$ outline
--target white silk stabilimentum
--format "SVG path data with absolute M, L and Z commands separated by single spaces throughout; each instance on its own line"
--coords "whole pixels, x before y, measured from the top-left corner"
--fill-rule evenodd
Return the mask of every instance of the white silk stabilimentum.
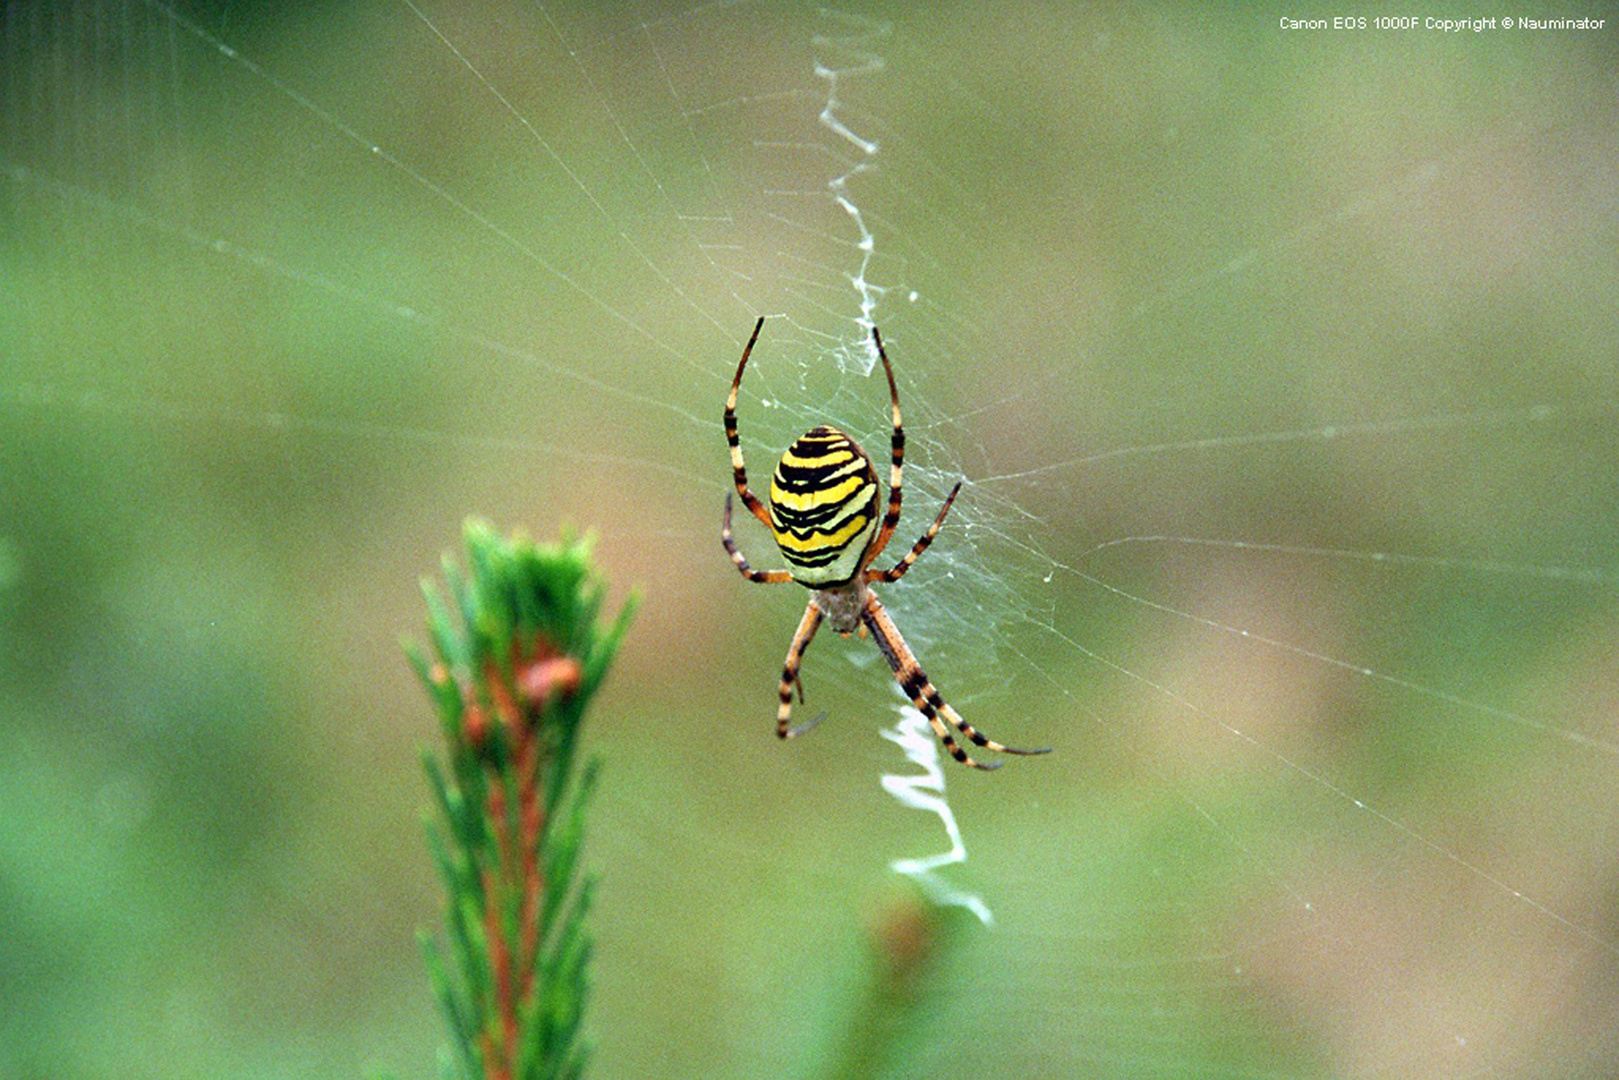
M 951 843 L 950 851 L 925 857 L 895 859 L 889 864 L 892 870 L 914 880 L 933 901 L 939 904 L 967 908 L 987 927 L 994 927 L 994 915 L 981 897 L 951 885 L 938 871 L 945 867 L 966 862 L 967 854 L 957 822 L 944 794 L 945 784 L 937 740 L 927 719 L 914 707 L 906 705 L 899 708 L 900 718 L 894 727 L 881 730 L 881 736 L 900 746 L 909 761 L 919 767 L 922 772 L 909 774 L 889 773 L 881 778 L 882 786 L 905 806 L 938 815 Z

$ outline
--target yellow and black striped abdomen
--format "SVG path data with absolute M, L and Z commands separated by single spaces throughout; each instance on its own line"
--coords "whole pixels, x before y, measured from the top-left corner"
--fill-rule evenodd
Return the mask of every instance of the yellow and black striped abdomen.
M 876 471 L 866 453 L 842 431 L 824 424 L 808 431 L 789 447 L 775 470 L 769 494 L 769 512 L 773 533 L 794 580 L 811 588 L 826 588 L 851 581 L 877 528 L 879 492 Z

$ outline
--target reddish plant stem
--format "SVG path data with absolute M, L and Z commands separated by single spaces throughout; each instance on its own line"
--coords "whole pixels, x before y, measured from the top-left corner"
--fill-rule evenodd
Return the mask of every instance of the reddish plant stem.
M 484 868 L 485 930 L 489 950 L 500 1039 L 487 1029 L 480 1038 L 487 1080 L 511 1080 L 517 1062 L 519 1006 L 533 999 L 540 938 L 540 908 L 545 879 L 539 854 L 546 820 L 540 793 L 540 740 L 531 713 L 539 713 L 557 693 L 571 694 L 577 687 L 580 675 L 578 662 L 569 658 L 544 657 L 541 649 L 528 661 L 514 648 L 513 667 L 518 674 L 519 694 L 525 707 L 519 707 L 497 666 L 489 662 L 484 671 L 492 709 L 510 740 L 517 780 L 518 824 L 515 835 L 508 818 L 505 773 L 496 767 L 488 768 L 488 817 L 494 834 L 495 864 Z M 481 743 L 487 725 L 482 710 L 469 706 L 467 730 L 470 741 Z M 515 897 L 519 906 L 516 942 L 508 941 L 503 904 Z
M 479 1045 L 482 1058 L 485 1064 L 486 1080 L 510 1080 L 509 1071 L 505 1070 L 497 1059 L 493 1040 L 490 1033 L 486 1030 L 479 1035 Z
M 487 1080 L 510 1080 L 515 1061 L 518 1031 L 510 951 L 505 932 L 505 921 L 502 915 L 503 901 L 508 892 L 507 878 L 512 866 L 504 784 L 500 775 L 491 776 L 488 791 L 488 817 L 495 831 L 496 867 L 484 869 L 483 878 L 486 905 L 485 928 L 493 971 L 496 1005 L 501 1027 L 501 1051 L 485 1058 Z
M 522 916 L 520 926 L 520 950 L 522 978 L 520 997 L 526 1002 L 533 992 L 539 939 L 539 907 L 543 889 L 543 874 L 540 866 L 539 855 L 543 825 L 543 811 L 539 797 L 539 755 L 538 740 L 533 731 L 525 731 L 518 741 L 517 766 L 520 782 L 520 818 L 523 885 Z

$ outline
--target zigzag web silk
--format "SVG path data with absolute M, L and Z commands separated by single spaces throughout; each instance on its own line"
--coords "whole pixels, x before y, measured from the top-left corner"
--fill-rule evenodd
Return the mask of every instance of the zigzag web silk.
M 937 815 L 951 844 L 948 851 L 928 856 L 895 858 L 889 865 L 896 872 L 912 879 L 938 904 L 966 908 L 986 926 L 994 926 L 993 911 L 980 895 L 951 884 L 943 872 L 948 866 L 967 863 L 967 851 L 960 828 L 946 796 L 946 785 L 937 739 L 925 715 L 909 704 L 898 706 L 899 720 L 879 734 L 899 746 L 917 773 L 885 773 L 880 781 L 884 789 L 904 806 Z M 839 207 L 845 211 L 859 232 L 860 266 L 850 279 L 860 301 L 859 326 L 869 334 L 884 290 L 866 278 L 877 243 L 850 191 L 850 180 L 871 167 L 881 148 L 877 142 L 860 137 L 839 119 L 838 85 L 841 72 L 817 60 L 814 75 L 827 83 L 827 101 L 817 120 L 858 153 L 854 168 L 828 182 L 828 191 Z M 874 54 L 863 54 L 864 63 L 849 74 L 869 75 L 881 70 L 881 59 Z M 878 360 L 873 346 L 868 368 Z

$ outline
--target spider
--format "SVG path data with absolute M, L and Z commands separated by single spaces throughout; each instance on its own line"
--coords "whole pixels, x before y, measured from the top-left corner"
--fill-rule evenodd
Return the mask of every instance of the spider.
M 851 437 L 831 425 L 818 425 L 799 437 L 784 453 L 774 473 L 767 506 L 749 489 L 735 412 L 740 382 L 765 321 L 760 317 L 744 349 L 724 409 L 724 422 L 737 492 L 747 508 L 771 531 L 789 570 L 753 570 L 732 539 L 732 494 L 727 492 L 720 540 L 740 573 L 752 583 L 799 583 L 813 592 L 789 646 L 778 689 L 777 735 L 784 740 L 802 734 L 821 719 L 790 727 L 793 689 L 804 702 L 800 670 L 802 658 L 823 620 L 844 637 L 869 632 L 904 691 L 955 760 L 978 769 L 997 769 L 1002 762 L 982 763 L 970 757 L 951 735 L 945 719 L 977 747 L 1017 755 L 1044 754 L 1051 748 L 1019 749 L 990 740 L 960 717 L 929 680 L 870 585 L 898 581 L 931 545 L 960 489 L 958 481 L 932 524 L 902 559 L 888 570 L 869 568 L 890 541 L 901 515 L 904 439 L 896 383 L 878 331 L 872 328 L 872 340 L 885 369 L 892 405 L 892 463 L 888 504 L 879 528 L 877 514 L 880 490 L 873 462 Z

